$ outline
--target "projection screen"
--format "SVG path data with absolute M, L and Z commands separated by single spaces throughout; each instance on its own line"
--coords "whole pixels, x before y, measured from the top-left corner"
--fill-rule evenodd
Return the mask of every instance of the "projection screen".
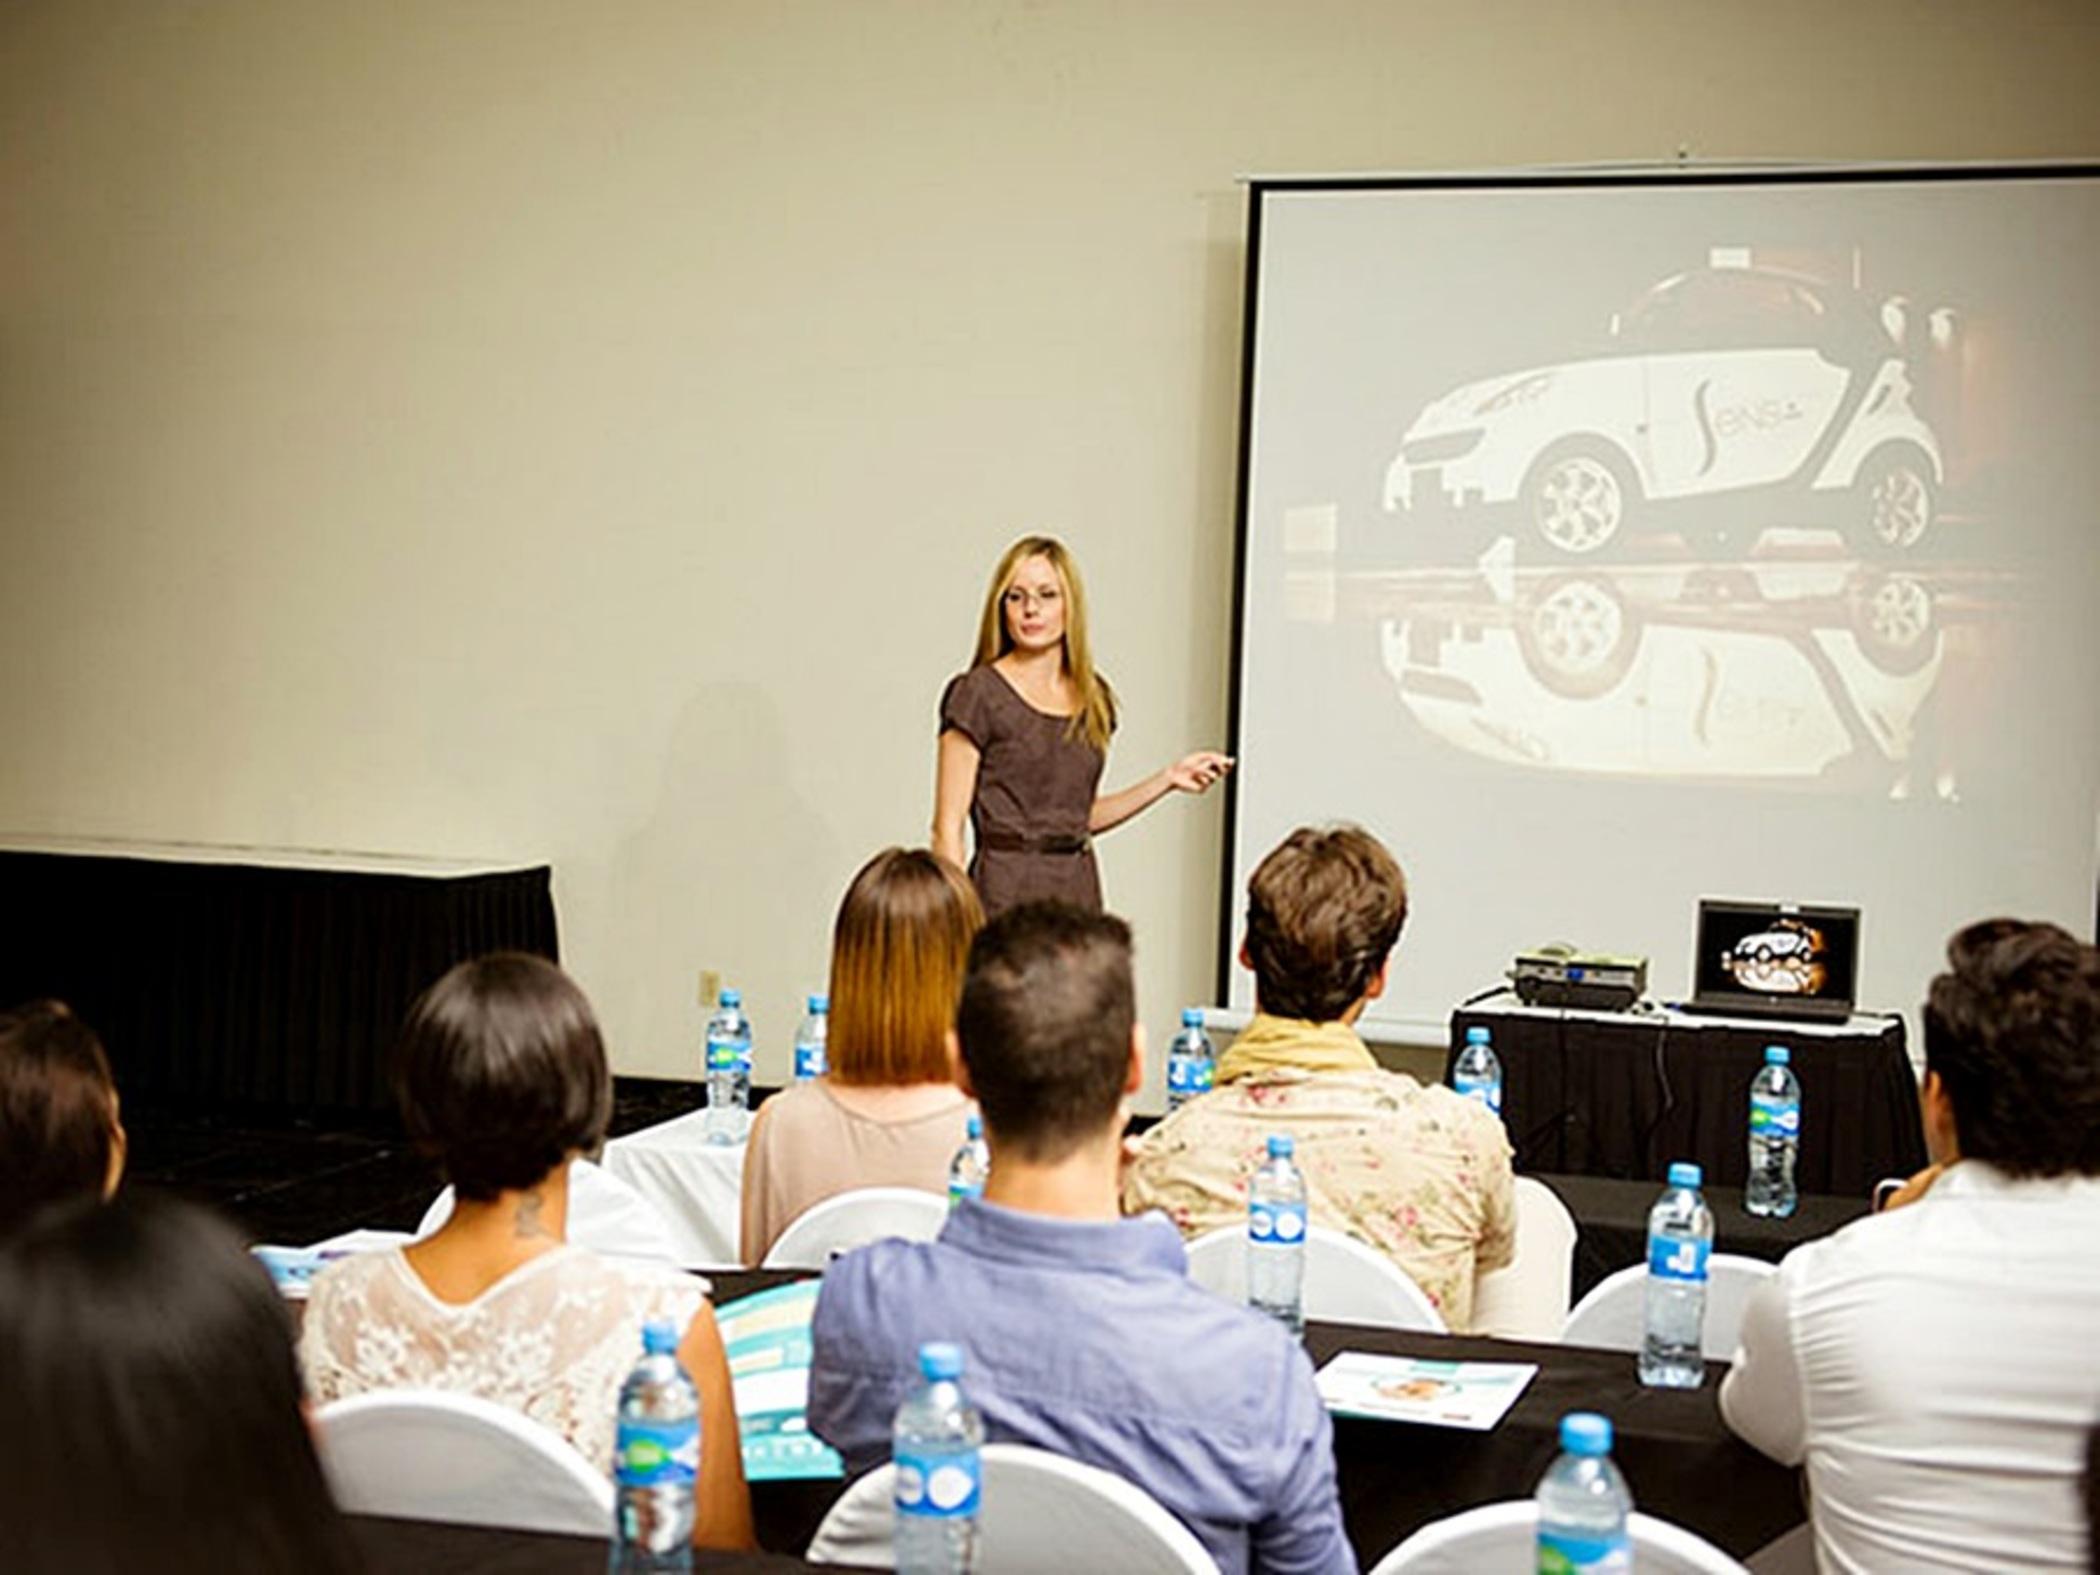
M 1254 182 L 1251 193 L 1229 823 L 1219 991 L 1230 1009 L 1251 1008 L 1252 979 L 1236 962 L 1247 876 L 1293 826 L 1346 818 L 1375 830 L 1407 869 L 1412 906 L 1387 993 L 1370 1014 L 1398 1037 L 1435 1042 L 1458 1000 L 1497 982 L 1517 950 L 1551 941 L 1651 958 L 1651 995 L 1674 1001 L 1689 987 L 1694 911 L 1702 896 L 1860 907 L 1862 1009 L 1912 1010 L 1962 922 L 2006 912 L 2093 934 L 2100 841 L 2100 440 L 2100 168 L 2026 167 L 1585 172 Z

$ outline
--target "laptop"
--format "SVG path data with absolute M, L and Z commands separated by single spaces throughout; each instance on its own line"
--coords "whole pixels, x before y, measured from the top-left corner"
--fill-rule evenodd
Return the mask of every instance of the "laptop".
M 1707 899 L 1699 902 L 1692 998 L 1683 1009 L 1708 1014 L 1802 1020 L 1846 1019 L 1852 1013 L 1856 991 L 1860 912 L 1854 908 Z

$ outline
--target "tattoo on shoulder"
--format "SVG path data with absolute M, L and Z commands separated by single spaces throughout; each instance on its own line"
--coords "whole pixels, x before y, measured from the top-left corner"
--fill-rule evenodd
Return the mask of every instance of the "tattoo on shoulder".
M 521 1238 L 543 1237 L 549 1234 L 541 1220 L 543 1198 L 539 1192 L 530 1192 L 520 1199 L 514 1218 L 514 1234 Z

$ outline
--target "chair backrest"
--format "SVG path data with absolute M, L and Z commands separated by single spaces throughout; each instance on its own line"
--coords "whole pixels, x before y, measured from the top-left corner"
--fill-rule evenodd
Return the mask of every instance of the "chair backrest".
M 678 1256 L 669 1231 L 658 1212 L 632 1186 L 591 1161 L 579 1158 L 569 1166 L 569 1206 L 565 1239 L 605 1255 L 677 1265 Z M 454 1205 L 455 1191 L 448 1184 L 433 1201 L 414 1233 L 418 1239 L 431 1235 L 450 1218 Z
M 1558 1341 L 1569 1311 L 1577 1226 L 1565 1203 L 1544 1183 L 1528 1175 L 1515 1178 L 1515 1248 L 1510 1264 L 1475 1278 L 1472 1331 L 1501 1338 Z
M 1532 1501 L 1497 1502 L 1424 1525 L 1389 1552 L 1373 1568 L 1369 1575 L 1495 1575 L 1499 1572 L 1527 1572 L 1536 1568 L 1537 1508 Z M 1745 1566 L 1696 1535 L 1665 1521 L 1635 1511 L 1628 1519 L 1635 1566 L 1643 1575 L 1746 1575 Z
M 318 1451 L 338 1505 L 347 1512 L 454 1523 L 603 1537 L 610 1534 L 614 1501 L 611 1482 L 559 1434 L 519 1412 L 475 1396 L 436 1390 L 391 1390 L 350 1397 L 323 1406 L 315 1416 Z
M 802 1268 L 823 1270 L 836 1255 L 879 1239 L 898 1237 L 919 1242 L 937 1237 L 948 1216 L 947 1200 L 938 1194 L 907 1187 L 871 1187 L 850 1190 L 819 1202 L 795 1218 L 778 1237 L 762 1262 L 764 1268 Z
M 1561 1337 L 1563 1343 L 1630 1352 L 1639 1351 L 1643 1337 L 1646 1265 L 1635 1265 L 1616 1272 L 1597 1284 L 1568 1315 Z M 1738 1346 L 1744 1310 L 1752 1291 L 1776 1270 L 1772 1263 L 1738 1255 L 1715 1253 L 1708 1258 L 1708 1281 L 1702 1333 L 1702 1354 L 1709 1360 L 1729 1360 Z
M 1341 1232 L 1314 1224 L 1307 1231 L 1303 1303 L 1306 1318 L 1429 1332 L 1446 1332 L 1447 1325 L 1424 1293 L 1390 1258 Z M 1187 1245 L 1190 1279 L 1228 1300 L 1245 1303 L 1247 1234 L 1243 1226 L 1227 1226 L 1205 1233 Z
M 1028 1446 L 993 1443 L 982 1451 L 982 1504 L 975 1569 L 982 1575 L 1061 1575 L 1074 1570 L 1116 1571 L 1120 1575 L 1216 1575 L 1218 1566 L 1195 1534 L 1140 1488 L 1106 1471 Z M 828 1512 L 806 1552 L 810 1562 L 877 1568 L 892 1567 L 894 1469 L 885 1464 L 858 1479 Z

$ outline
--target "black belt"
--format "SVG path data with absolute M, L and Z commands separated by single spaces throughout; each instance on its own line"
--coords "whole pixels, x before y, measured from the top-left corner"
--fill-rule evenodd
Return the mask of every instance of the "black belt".
M 1076 855 L 1088 851 L 1091 839 L 1083 834 L 1051 834 L 1032 836 L 1012 832 L 990 831 L 977 836 L 977 845 L 981 850 L 1056 855 Z

